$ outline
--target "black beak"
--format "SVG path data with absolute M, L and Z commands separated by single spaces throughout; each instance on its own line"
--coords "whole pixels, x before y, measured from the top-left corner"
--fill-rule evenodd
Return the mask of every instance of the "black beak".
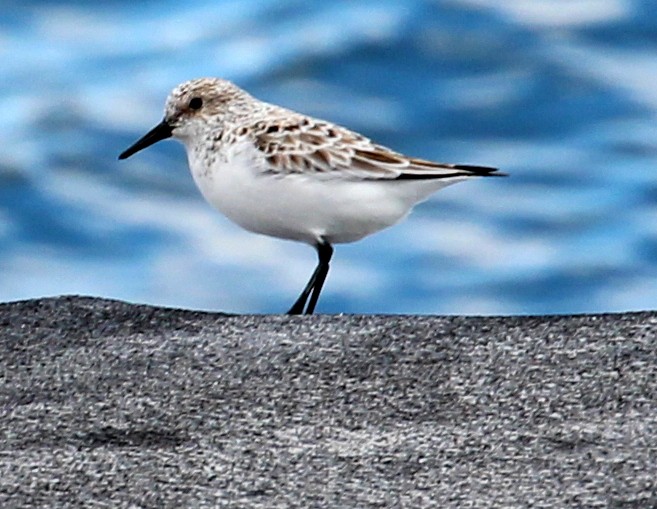
M 127 158 L 139 151 L 148 147 L 160 141 L 168 138 L 172 136 L 172 127 L 164 120 L 157 125 L 131 146 L 119 155 L 118 159 L 122 160 Z

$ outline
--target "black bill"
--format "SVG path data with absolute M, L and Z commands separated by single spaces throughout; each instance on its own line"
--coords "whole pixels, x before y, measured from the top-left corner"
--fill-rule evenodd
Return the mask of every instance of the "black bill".
M 172 136 L 172 127 L 164 120 L 157 125 L 131 146 L 119 155 L 118 159 L 121 160 L 129 157 L 137 152 L 150 146 L 160 141 L 168 138 Z

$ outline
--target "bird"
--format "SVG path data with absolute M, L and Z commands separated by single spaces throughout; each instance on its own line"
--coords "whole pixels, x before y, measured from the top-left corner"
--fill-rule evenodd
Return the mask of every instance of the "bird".
M 230 81 L 219 78 L 200 78 L 181 83 L 173 89 L 166 100 L 163 120 L 118 156 L 121 161 L 162 140 L 173 137 L 184 145 L 192 177 L 204 198 L 234 223 L 251 232 L 308 244 L 316 248 L 317 265 L 302 292 L 289 309 L 288 314 L 313 314 L 326 279 L 335 244 L 354 242 L 397 223 L 406 217 L 413 207 L 447 185 L 479 177 L 507 176 L 492 167 L 434 162 L 401 154 L 345 127 L 259 100 Z

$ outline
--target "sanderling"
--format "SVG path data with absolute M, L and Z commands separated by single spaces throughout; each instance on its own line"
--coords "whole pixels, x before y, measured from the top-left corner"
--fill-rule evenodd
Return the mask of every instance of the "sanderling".
M 260 101 L 230 82 L 216 78 L 203 78 L 182 83 L 173 90 L 166 101 L 164 119 L 118 157 L 124 159 L 159 141 L 173 136 L 184 144 L 193 179 L 207 201 L 234 222 L 249 231 L 285 239 L 304 242 L 314 246 L 318 254 L 318 263 L 305 288 L 289 310 L 289 314 L 313 313 L 328 272 L 334 244 L 352 242 L 392 225 L 404 218 L 414 206 L 445 186 L 468 178 L 504 175 L 489 167 L 437 163 L 400 154 L 341 126 Z

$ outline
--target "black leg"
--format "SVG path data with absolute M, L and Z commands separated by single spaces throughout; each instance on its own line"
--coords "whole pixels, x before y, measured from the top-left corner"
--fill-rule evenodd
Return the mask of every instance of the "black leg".
M 318 264 L 306 286 L 303 290 L 298 298 L 289 310 L 288 310 L 287 314 L 293 315 L 302 314 L 311 291 L 314 285 L 317 278 L 317 275 L 320 269 L 320 265 Z
M 329 264 L 333 253 L 333 249 L 331 245 L 325 242 L 324 244 L 318 245 L 317 249 L 319 258 L 318 271 L 307 308 L 306 309 L 305 314 L 311 315 L 313 313 L 329 270 Z
M 316 245 L 316 249 L 318 254 L 318 264 L 310 278 L 306 286 L 298 298 L 287 313 L 290 314 L 300 314 L 304 313 L 304 308 L 312 291 L 312 296 L 305 314 L 311 314 L 313 313 L 329 269 L 329 263 L 333 253 L 333 248 L 329 243 L 323 242 Z

